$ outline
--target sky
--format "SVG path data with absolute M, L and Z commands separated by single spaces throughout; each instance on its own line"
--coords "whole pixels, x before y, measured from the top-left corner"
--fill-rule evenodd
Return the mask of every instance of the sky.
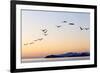
M 42 58 L 48 55 L 57 54 L 61 54 L 69 52 L 89 52 L 90 50 L 90 31 L 88 30 L 80 30 L 80 27 L 85 28 L 89 28 L 90 26 L 90 15 L 89 13 L 71 12 L 51 11 L 28 10 L 21 10 L 21 17 L 22 37 L 22 48 L 21 46 L 22 52 L 22 58 Z M 47 32 L 48 35 L 46 36 L 44 36 L 44 33 L 40 30 L 45 29 L 49 30 Z M 40 38 L 43 38 L 43 40 L 33 41 Z M 69 25 L 69 23 L 74 23 L 74 25 Z M 63 23 L 63 21 L 67 21 L 67 23 Z M 60 25 L 61 27 L 58 28 L 56 27 Z M 33 44 L 29 44 L 29 43 L 33 42 Z M 27 44 L 28 43 L 28 45 L 24 45 Z

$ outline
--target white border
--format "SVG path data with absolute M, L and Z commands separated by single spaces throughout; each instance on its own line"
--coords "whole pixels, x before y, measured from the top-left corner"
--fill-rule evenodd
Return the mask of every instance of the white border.
M 42 6 L 28 5 L 16 5 L 16 69 L 31 68 L 47 67 L 61 66 L 65 66 L 80 65 L 85 65 L 94 64 L 94 10 L 92 9 L 76 8 L 64 7 L 58 7 L 46 6 Z M 20 43 L 21 45 L 20 40 L 21 40 L 20 36 L 21 32 L 19 31 L 21 31 L 20 26 L 21 26 L 20 21 L 21 20 L 20 17 L 21 14 L 20 13 L 21 9 L 25 9 L 38 10 L 47 10 L 51 11 L 49 10 L 54 11 L 64 11 L 79 12 L 89 12 L 90 14 L 90 50 L 91 48 L 90 53 L 90 60 L 86 60 L 82 61 L 84 60 L 72 61 L 63 61 L 49 62 L 41 62 L 27 63 L 21 63 L 21 55 L 20 51 L 21 53 L 20 45 L 21 47 Z

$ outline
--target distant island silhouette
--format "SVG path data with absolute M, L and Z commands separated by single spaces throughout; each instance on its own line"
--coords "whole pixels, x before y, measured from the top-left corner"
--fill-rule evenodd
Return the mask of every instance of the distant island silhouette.
M 79 53 L 73 52 L 69 52 L 67 53 L 55 55 L 49 55 L 44 58 L 57 58 L 70 57 L 81 57 L 90 56 L 90 53 L 88 52 L 83 52 Z

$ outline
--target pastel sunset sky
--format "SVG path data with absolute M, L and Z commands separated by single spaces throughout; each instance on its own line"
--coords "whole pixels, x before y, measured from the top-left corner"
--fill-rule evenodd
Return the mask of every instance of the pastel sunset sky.
M 26 10 L 22 10 L 21 12 L 22 18 L 21 16 L 22 28 L 22 58 L 40 58 L 44 57 L 48 55 L 56 54 L 60 54 L 70 52 L 89 52 L 90 50 L 90 31 L 88 30 L 80 30 L 80 27 L 90 27 L 90 15 L 89 13 L 71 12 L 63 12 L 57 11 L 59 12 L 49 11 L 42 11 Z M 48 30 L 47 33 L 49 35 L 45 36 L 44 36 L 42 31 L 41 30 L 42 29 L 46 29 Z M 33 41 L 40 38 L 43 38 L 43 40 L 39 41 Z M 76 25 L 69 25 L 69 23 L 73 23 Z M 59 28 L 55 27 L 58 25 L 62 26 Z M 67 23 L 63 23 L 63 21 L 67 21 Z M 33 42 L 33 44 L 29 44 L 31 42 Z M 23 45 L 27 43 L 28 45 Z

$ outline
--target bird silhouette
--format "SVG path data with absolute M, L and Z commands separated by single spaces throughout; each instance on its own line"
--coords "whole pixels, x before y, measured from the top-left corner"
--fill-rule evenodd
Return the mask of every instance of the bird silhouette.
M 67 21 L 63 21 L 63 23 L 67 23 Z
M 80 30 L 83 30 L 82 26 L 81 28 L 80 26 Z
M 26 45 L 28 45 L 28 43 L 23 44 Z
M 35 40 L 33 41 L 37 41 L 39 40 Z
M 49 34 L 44 34 L 44 36 L 47 36 Z
M 73 23 L 69 23 L 69 25 L 76 25 Z
M 30 42 L 32 43 L 28 43 L 30 44 L 34 44 L 34 42 Z
M 55 26 L 58 28 L 59 28 L 62 26 L 60 25 Z
M 80 27 L 81 30 L 89 30 L 89 28 L 84 28 Z
M 85 28 L 85 30 L 89 30 L 89 28 Z
M 45 36 L 49 35 L 46 33 L 49 31 L 46 29 L 42 29 L 43 35 Z
M 37 39 L 40 40 L 40 41 L 44 39 L 42 38 Z
M 47 33 L 48 30 L 47 29 L 43 29 L 41 30 L 45 33 Z

